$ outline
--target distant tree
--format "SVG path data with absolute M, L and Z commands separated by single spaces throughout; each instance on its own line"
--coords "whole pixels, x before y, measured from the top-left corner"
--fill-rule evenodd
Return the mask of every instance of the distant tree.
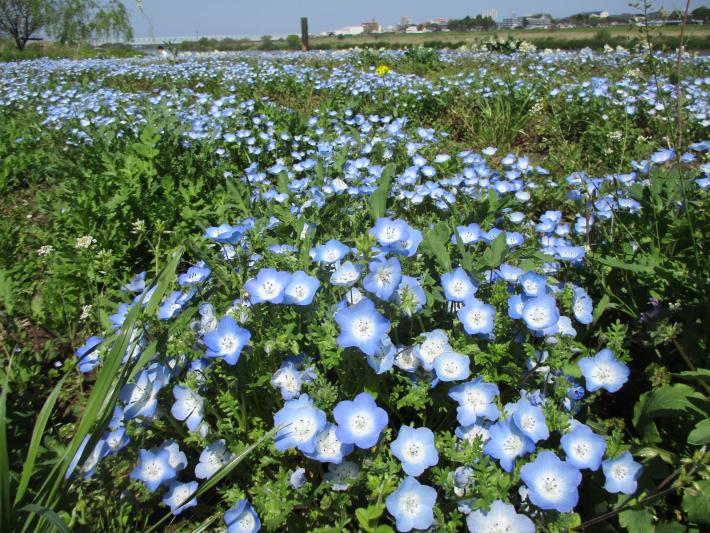
M 299 36 L 294 34 L 286 36 L 286 40 L 287 48 L 291 50 L 299 50 L 301 47 L 301 40 Z
M 6 34 L 14 40 L 18 50 L 23 50 L 27 42 L 45 26 L 49 19 L 49 6 L 47 2 L 42 0 L 0 0 L 0 33 Z
M 273 41 L 273 39 L 271 35 L 263 35 L 261 38 L 261 44 L 259 47 L 259 49 L 267 51 L 273 50 L 277 47 L 276 46 Z
M 701 20 L 704 22 L 710 21 L 710 8 L 703 6 L 701 6 L 692 11 L 690 18 L 694 20 Z

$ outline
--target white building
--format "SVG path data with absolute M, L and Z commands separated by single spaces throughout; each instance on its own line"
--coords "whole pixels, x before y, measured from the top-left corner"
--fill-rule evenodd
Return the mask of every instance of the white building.
M 490 18 L 494 20 L 495 21 L 497 21 L 498 17 L 498 11 L 495 9 L 487 9 L 481 11 L 481 17 L 486 18 Z
M 337 37 L 337 35 L 350 36 L 359 35 L 364 33 L 364 29 L 362 25 L 356 26 L 351 26 L 338 29 L 333 32 Z

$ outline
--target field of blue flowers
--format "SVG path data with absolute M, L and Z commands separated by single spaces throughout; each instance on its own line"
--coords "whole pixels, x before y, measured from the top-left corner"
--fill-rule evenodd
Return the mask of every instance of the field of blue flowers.
M 39 60 L 0 64 L 0 380 L 0 531 L 256 531 L 393 533 L 417 530 L 449 532 L 701 532 L 710 525 L 710 363 L 710 58 L 657 53 L 521 51 L 506 53 L 414 49 L 385 52 L 211 54 L 173 59 Z

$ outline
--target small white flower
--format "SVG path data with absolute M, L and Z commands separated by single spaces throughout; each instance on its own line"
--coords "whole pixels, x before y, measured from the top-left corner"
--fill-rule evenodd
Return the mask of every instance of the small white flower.
M 90 314 L 91 314 L 92 306 L 91 304 L 87 305 L 82 306 L 82 312 L 80 316 L 80 320 L 82 321 L 88 318 L 89 318 Z
M 38 249 L 37 254 L 40 256 L 47 256 L 54 252 L 55 248 L 51 245 L 44 245 Z
M 88 235 L 77 238 L 75 246 L 78 249 L 88 249 L 92 245 L 97 242 L 95 238 L 89 235 Z

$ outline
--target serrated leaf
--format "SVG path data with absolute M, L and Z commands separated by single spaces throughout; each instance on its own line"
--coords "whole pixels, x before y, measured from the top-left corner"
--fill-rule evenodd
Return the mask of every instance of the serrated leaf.
M 672 374 L 673 376 L 685 379 L 695 379 L 699 380 L 706 381 L 710 380 L 710 369 L 702 368 L 692 371 L 686 371 Z
M 653 516 L 649 509 L 628 509 L 619 513 L 619 524 L 623 527 L 630 533 L 654 533 Z
M 687 443 L 694 445 L 701 445 L 706 444 L 710 442 L 710 419 L 704 419 L 698 423 L 688 436 Z
M 685 491 L 682 501 L 682 507 L 688 516 L 689 521 L 699 524 L 710 524 L 710 498 L 707 497 L 710 492 L 710 480 L 701 480 Z

